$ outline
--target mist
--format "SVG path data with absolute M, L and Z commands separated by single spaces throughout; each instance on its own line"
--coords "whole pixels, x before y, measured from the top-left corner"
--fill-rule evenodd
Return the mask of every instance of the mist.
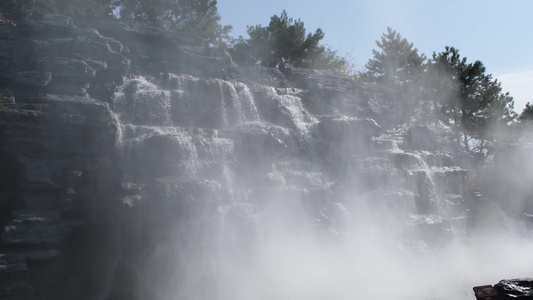
M 185 210 L 190 212 L 186 225 L 165 215 L 151 215 L 162 223 L 143 235 L 168 233 L 148 269 L 146 288 L 150 298 L 165 299 L 350 299 L 356 297 L 367 299 L 389 298 L 406 299 L 473 299 L 473 286 L 497 283 L 500 279 L 527 277 L 533 267 L 530 212 L 528 183 L 533 175 L 527 170 L 529 155 L 518 147 L 512 148 L 481 174 L 467 172 L 468 160 L 458 163 L 452 153 L 453 149 L 429 127 L 415 126 L 405 129 L 384 129 L 373 120 L 339 116 L 318 116 L 312 113 L 313 107 L 301 91 L 241 85 L 226 81 L 201 79 L 189 76 L 171 75 L 169 79 L 153 79 L 151 84 L 143 79 L 132 79 L 116 97 L 115 107 L 124 107 L 119 103 L 131 103 L 118 116 L 122 120 L 157 121 L 162 126 L 140 126 L 136 131 L 145 133 L 133 143 L 124 138 L 122 148 L 133 147 L 155 135 L 163 135 L 166 139 L 180 136 L 178 144 L 158 144 L 162 149 L 150 159 L 165 160 L 165 165 L 151 162 L 136 174 L 143 177 L 149 168 L 157 167 L 152 175 L 171 174 L 176 182 L 164 197 L 173 202 L 183 197 L 184 181 L 197 180 L 209 185 L 193 198 Z M 216 129 L 197 131 L 176 128 L 170 121 L 187 99 L 203 99 L 200 90 L 234 91 L 214 95 L 225 106 Z M 177 82 L 170 91 L 160 91 L 166 81 Z M 138 126 L 126 121 L 121 130 L 125 133 Z M 214 162 L 220 165 L 215 174 L 210 170 Z M 206 122 L 192 119 L 181 119 L 177 122 Z M 154 155 L 146 150 L 132 150 L 144 155 Z M 279 125 L 272 126 L 265 118 L 270 118 Z M 162 97 L 163 101 L 154 101 L 152 97 Z M 132 83 L 137 90 L 130 92 Z
M 437 107 L 415 107 L 400 92 L 382 85 L 334 75 L 328 71 L 288 67 L 283 70 L 234 63 L 229 53 L 189 34 L 122 22 L 79 17 L 75 22 L 69 16 L 30 12 L 17 28 L 3 22 L 6 56 L 0 63 L 7 70 L 0 109 L 0 161 L 5 168 L 0 185 L 2 227 L 0 254 L 0 295 L 17 299 L 155 299 L 159 300 L 332 299 L 474 299 L 473 286 L 494 284 L 503 279 L 530 277 L 533 269 L 533 218 L 530 126 L 515 124 L 518 131 L 495 130 L 492 135 L 502 142 L 479 169 L 479 160 L 450 138 L 450 129 L 433 118 Z M 443 99 L 454 91 L 440 90 Z M 439 78 L 425 82 L 440 83 Z

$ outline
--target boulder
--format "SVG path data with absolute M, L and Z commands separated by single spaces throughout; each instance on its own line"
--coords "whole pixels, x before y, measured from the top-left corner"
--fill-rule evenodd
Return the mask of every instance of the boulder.
M 494 288 L 498 293 L 498 299 L 504 300 L 511 299 L 533 299 L 533 278 L 519 278 L 521 279 L 516 279 L 502 280 L 495 285 L 494 284 Z

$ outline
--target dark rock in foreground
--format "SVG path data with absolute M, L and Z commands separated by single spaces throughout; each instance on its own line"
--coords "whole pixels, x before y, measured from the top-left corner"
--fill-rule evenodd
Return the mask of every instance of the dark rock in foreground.
M 533 278 L 519 278 L 521 279 L 516 279 L 502 280 L 493 287 L 499 294 L 499 299 L 505 300 L 506 299 L 533 299 Z

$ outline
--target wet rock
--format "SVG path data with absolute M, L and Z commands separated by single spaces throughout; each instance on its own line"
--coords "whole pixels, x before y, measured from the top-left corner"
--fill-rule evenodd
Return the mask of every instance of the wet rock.
M 232 63 L 225 57 L 221 57 L 212 53 L 206 53 L 204 46 L 204 42 L 200 37 L 185 33 L 173 31 L 168 31 L 146 26 L 132 26 L 119 22 L 103 22 L 92 22 L 91 27 L 95 28 L 101 34 L 119 41 L 124 45 L 124 49 L 129 49 L 124 52 L 132 62 L 132 69 L 136 71 L 143 71 L 156 74 L 162 71 L 177 73 L 187 73 L 195 76 L 206 77 L 224 78 L 227 72 L 223 69 Z
M 70 57 L 72 54 L 72 50 L 74 43 L 74 38 L 59 38 L 61 39 L 42 40 L 31 40 L 31 46 L 33 49 L 32 61 L 36 61 L 40 58 L 47 57 Z
M 288 89 L 268 87 L 261 87 L 254 90 L 254 102 L 256 103 L 261 119 L 277 125 L 292 129 L 306 130 L 310 123 L 312 123 L 315 119 L 304 108 L 300 97 L 301 91 Z
M 33 71 L 22 71 L 16 73 L 12 75 L 10 79 L 12 84 L 32 89 L 33 88 L 40 88 L 45 86 L 49 83 L 52 78 L 51 72 L 43 71 L 45 72 Z
M 11 253 L 9 254 L 0 254 L 0 274 L 3 274 L 0 278 L 0 297 L 3 299 L 34 299 L 35 295 L 34 290 L 28 281 L 27 277 L 28 269 L 24 255 Z
M 457 167 L 439 168 L 434 174 L 435 182 L 438 186 L 442 187 L 443 192 L 447 194 L 454 194 L 459 195 L 463 194 L 463 186 L 464 186 L 467 174 L 467 170 Z
M 412 171 L 408 174 L 410 175 L 409 180 L 411 184 L 411 190 L 414 190 L 416 192 L 416 196 L 415 200 L 416 204 L 417 212 L 421 214 L 436 214 L 440 212 L 438 193 L 436 186 L 430 173 L 426 171 Z
M 239 162 L 244 165 L 253 166 L 258 166 L 262 164 L 268 165 L 274 159 L 281 159 L 289 155 L 295 150 L 293 141 L 291 140 L 290 131 L 282 127 L 269 125 L 258 123 L 251 123 L 234 128 L 231 132 L 231 137 L 234 141 L 235 156 L 239 158 Z
M 233 152 L 233 143 L 231 140 L 222 138 L 214 138 L 201 131 L 194 133 L 184 132 L 173 134 L 155 134 L 145 139 L 138 145 L 132 144 L 131 153 L 132 164 L 137 175 L 143 178 L 151 176 L 155 177 L 174 176 L 181 176 L 185 178 L 193 178 L 200 176 L 213 179 L 222 177 L 225 171 L 224 161 L 231 160 Z M 141 157 L 141 161 L 136 159 Z
M 29 12 L 22 23 L 23 31 L 28 33 L 33 36 L 41 38 L 53 38 L 71 36 L 80 30 L 76 27 L 75 27 L 72 20 L 69 16 L 60 14 L 42 14 L 44 13 L 34 12 Z
M 62 160 L 51 160 L 37 159 L 21 156 L 19 159 L 19 163 L 24 167 L 25 179 L 26 182 L 34 186 L 56 188 L 61 186 L 63 182 L 61 182 L 66 162 Z
M 193 126 L 203 128 L 221 128 L 249 121 L 256 121 L 259 117 L 250 88 L 242 83 L 233 82 L 216 79 L 202 79 L 190 76 L 180 75 L 179 76 L 167 74 L 163 79 L 161 85 L 166 89 L 171 89 L 170 95 L 172 119 L 174 125 L 181 126 Z
M 383 131 L 381 127 L 373 120 L 369 119 L 362 119 L 343 117 L 322 117 L 312 132 L 313 137 L 317 140 L 315 152 L 318 156 L 324 158 L 323 162 L 332 172 L 338 172 L 345 168 L 347 162 L 355 155 L 362 155 L 367 153 L 371 150 L 372 138 L 380 135 Z
M 356 93 L 357 89 L 357 83 L 349 79 L 336 77 L 323 71 L 300 69 L 288 69 L 286 75 L 289 81 L 293 82 L 297 88 L 308 90 L 309 92 L 305 98 L 306 104 L 312 113 L 323 115 L 327 115 L 343 113 L 347 114 L 351 113 L 356 115 L 363 112 L 362 102 Z
M 224 97 L 224 89 L 228 87 L 222 82 L 215 80 L 201 80 L 191 82 L 192 88 L 190 91 L 184 92 L 173 93 L 172 98 L 172 107 L 175 123 L 185 125 L 181 120 L 188 121 L 186 125 L 191 125 L 203 128 L 225 128 L 229 121 L 226 109 L 225 101 L 228 97 Z M 198 116 L 190 119 L 191 115 Z
M 144 231 L 152 233 L 143 237 L 148 242 L 157 242 L 162 239 L 167 239 L 166 235 L 172 235 L 176 234 L 183 235 L 183 239 L 187 239 L 195 228 L 202 230 L 206 224 L 206 219 L 213 215 L 219 206 L 225 204 L 227 195 L 218 182 L 203 179 L 195 180 L 189 180 L 176 177 L 166 177 L 156 179 L 145 187 L 142 192 L 143 202 L 142 222 Z M 181 227 L 180 232 L 172 232 Z M 200 230 L 197 234 L 203 234 Z
M 449 245 L 454 240 L 455 236 L 452 230 L 450 221 L 437 215 L 412 215 L 403 237 L 410 240 L 420 240 L 432 247 L 439 248 Z
M 61 144 L 65 152 L 90 153 L 93 151 L 100 151 L 103 149 L 111 149 L 115 147 L 118 139 L 118 122 L 107 104 L 88 97 L 57 95 L 48 95 L 40 99 L 48 105 L 46 111 L 49 116 L 55 116 L 50 120 L 51 124 L 56 125 L 56 132 L 54 132 L 57 142 Z
M 446 150 L 447 148 L 444 140 L 441 139 L 439 134 L 432 129 L 427 126 L 423 126 L 417 125 L 418 126 L 413 126 L 408 129 L 407 135 L 404 146 L 407 149 L 412 150 L 441 151 Z
M 134 124 L 150 125 L 154 126 L 169 126 L 172 122 L 170 106 L 171 100 L 169 92 L 158 89 L 156 85 L 149 82 L 134 79 L 126 82 L 122 89 L 122 95 L 117 96 L 114 102 L 115 109 L 122 111 L 121 117 L 124 122 L 130 122 Z
M 68 235 L 72 233 L 72 228 L 68 225 L 74 225 L 60 219 L 60 211 L 13 211 L 13 220 L 4 227 L 1 237 L 2 244 L 8 247 L 37 244 L 45 244 L 58 243 L 64 240 Z
M 383 133 L 381 126 L 371 119 L 362 119 L 343 117 L 322 117 L 317 125 L 316 132 L 318 138 L 332 142 L 337 142 L 353 140 L 360 144 L 372 144 L 363 142 L 370 142 L 372 137 L 376 137 Z
M 278 88 L 286 88 L 290 87 L 284 74 L 277 69 L 273 68 L 267 68 L 255 66 L 237 66 L 231 74 L 227 74 L 227 76 L 241 82 L 252 85 L 259 84 L 271 87 Z
M 77 83 L 87 83 L 91 81 L 95 78 L 95 72 L 85 61 L 62 57 L 55 57 L 53 58 L 43 58 L 36 60 L 36 68 L 40 70 L 51 72 L 54 81 L 59 81 Z
M 533 278 L 521 278 L 519 279 L 502 280 L 493 287 L 497 291 L 499 296 L 498 299 L 533 299 Z
M 103 44 L 108 44 L 111 50 L 117 52 L 121 53 L 123 50 L 123 46 L 121 42 L 113 38 L 109 37 L 102 36 L 96 29 L 89 27 L 87 27 L 82 30 L 84 34 L 91 37 L 95 40 L 98 41 Z
M 102 72 L 107 70 L 108 68 L 107 63 L 104 61 L 97 60 L 90 58 L 84 58 L 83 61 L 92 69 L 97 72 Z M 75 55 L 73 55 L 73 57 L 78 57 Z
M 61 81 L 57 81 L 53 80 L 44 90 L 48 93 L 52 94 L 61 95 L 69 95 L 86 97 L 88 96 L 87 91 L 90 85 L 89 83 L 76 83 Z
M 143 177 L 149 176 L 158 177 L 162 177 L 172 175 L 176 176 L 196 173 L 194 164 L 191 161 L 197 160 L 197 153 L 196 148 L 190 137 L 185 134 L 178 134 L 174 135 L 165 134 L 161 135 L 155 135 L 148 138 L 142 142 L 142 146 L 135 150 L 138 157 L 143 159 L 137 163 L 142 167 L 138 170 L 145 173 Z
M 2 22 L 0 25 L 0 69 L 5 70 L 13 61 L 14 55 L 15 39 L 14 41 L 15 35 L 15 26 L 6 22 Z M 6 75 L 1 74 L 0 78 Z
M 344 185 L 348 188 L 362 192 L 375 190 L 379 190 L 384 193 L 388 193 L 406 188 L 405 185 L 405 180 L 403 172 L 394 165 L 389 159 L 380 157 L 355 157 L 344 164 L 346 169 L 342 176 L 342 180 L 336 184 Z
M 0 102 L 4 107 L 4 111 L 6 110 L 5 106 L 15 104 L 16 102 L 13 91 L 9 89 L 0 89 Z
M 10 138 L 17 139 L 37 138 L 43 131 L 39 124 L 40 119 L 44 114 L 42 105 L 13 105 L 0 112 L 2 116 L 0 119 L 0 129 L 6 139 Z
M 146 26 L 131 26 L 123 22 L 109 21 L 80 20 L 80 24 L 90 24 L 93 28 L 97 29 L 100 34 L 116 39 L 127 45 L 131 48 L 130 51 L 136 51 L 148 54 L 150 53 L 150 45 L 152 45 L 156 48 L 187 45 L 193 47 L 203 47 L 203 41 L 200 37 L 187 33 L 176 31 L 167 31 L 152 27 Z M 128 45 L 135 45 L 133 47 Z
M 81 36 L 74 39 L 73 44 L 72 53 L 88 58 L 99 61 L 104 61 L 108 66 L 109 70 L 116 71 L 114 72 L 122 73 L 129 69 L 130 60 L 125 57 L 121 54 L 112 50 L 106 40 L 96 39 L 97 40 L 85 36 Z
M 385 128 L 391 128 L 408 121 L 409 114 L 406 103 L 401 94 L 382 86 L 374 84 L 368 84 L 342 77 L 335 76 L 325 71 L 292 68 L 294 69 L 288 69 L 285 73 L 289 82 L 292 82 L 296 87 L 309 91 L 304 98 L 305 104 L 309 111 L 315 114 L 322 115 L 349 115 L 362 118 L 372 118 Z

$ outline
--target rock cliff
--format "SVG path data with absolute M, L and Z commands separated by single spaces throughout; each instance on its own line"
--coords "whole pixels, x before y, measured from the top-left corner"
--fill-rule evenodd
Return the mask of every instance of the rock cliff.
M 467 214 L 462 190 L 466 171 L 453 150 L 428 126 L 406 126 L 409 110 L 401 96 L 382 86 L 361 83 L 314 70 L 290 69 L 283 73 L 273 69 L 235 66 L 227 52 L 207 46 L 196 36 L 115 22 L 79 19 L 74 22 L 68 16 L 31 13 L 15 26 L 0 23 L 0 80 L 4 102 L 0 116 L 0 212 L 2 228 L 0 254 L 0 299 L 217 299 L 224 293 L 217 289 L 217 263 L 224 262 L 238 264 L 255 255 L 269 218 L 297 228 L 308 228 L 329 238 L 343 234 L 347 220 L 375 211 L 372 217 L 390 220 L 407 248 L 415 244 L 431 250 L 447 244 L 462 233 L 453 231 Z

